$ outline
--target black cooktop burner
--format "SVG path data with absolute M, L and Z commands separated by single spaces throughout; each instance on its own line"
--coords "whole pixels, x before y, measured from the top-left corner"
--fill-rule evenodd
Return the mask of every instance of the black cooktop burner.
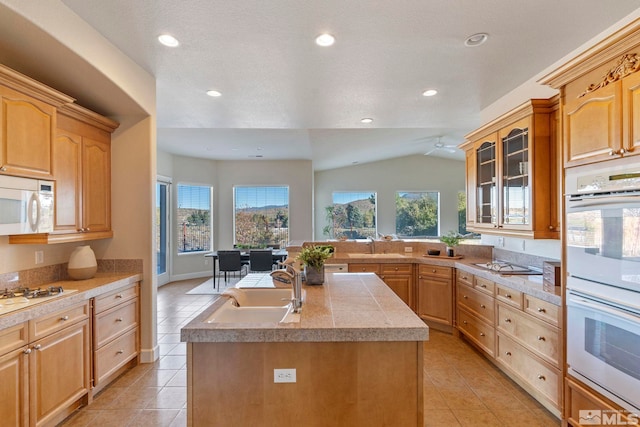
M 20 287 L 11 289 L 5 288 L 3 292 L 0 295 L 0 300 L 5 299 L 19 297 L 23 297 L 29 299 L 39 298 L 46 297 L 59 294 L 65 292 L 61 286 L 51 286 L 45 289 L 39 288 L 32 289 L 27 287 Z

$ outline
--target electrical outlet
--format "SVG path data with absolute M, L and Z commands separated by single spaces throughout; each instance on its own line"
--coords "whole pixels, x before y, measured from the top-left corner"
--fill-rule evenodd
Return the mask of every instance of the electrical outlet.
M 404 250 L 405 253 L 411 253 L 413 252 L 413 248 L 411 247 L 405 247 Z
M 498 237 L 498 247 L 504 247 L 505 245 L 504 237 Z
M 42 264 L 44 261 L 44 256 L 43 251 L 35 251 L 35 264 Z
M 296 369 L 274 369 L 274 383 L 296 383 Z

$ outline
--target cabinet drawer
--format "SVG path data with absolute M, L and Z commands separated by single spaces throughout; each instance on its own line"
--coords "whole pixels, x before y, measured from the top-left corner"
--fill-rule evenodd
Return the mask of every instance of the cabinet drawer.
M 524 311 L 538 318 L 555 326 L 559 326 L 560 322 L 561 311 L 560 307 L 532 296 L 528 295 L 524 295 Z
M 494 315 L 495 311 L 494 306 L 494 301 L 493 297 L 487 295 L 477 291 L 465 285 L 462 284 L 457 287 L 457 300 L 458 304 L 463 306 L 463 307 L 489 324 L 494 326 Z
M 557 407 L 559 407 L 560 390 L 561 390 L 560 371 L 537 359 L 527 350 L 507 337 L 503 333 L 497 332 L 497 351 L 496 360 L 505 366 L 545 396 Z
M 588 418 L 591 414 L 580 413 L 585 410 L 590 412 L 599 411 L 606 411 L 607 415 L 616 417 L 615 424 L 608 425 L 637 425 L 637 421 L 629 419 L 626 415 L 627 411 L 621 410 L 620 406 L 603 397 L 586 386 L 571 377 L 567 377 L 565 383 L 565 412 L 568 412 L 568 417 L 569 425 L 577 426 L 600 425 L 596 420 L 585 418 L 585 414 Z M 620 417 L 618 421 L 618 411 Z M 581 425 L 580 421 L 584 422 Z
M 386 275 L 395 274 L 412 274 L 412 264 L 380 264 L 380 268 L 381 274 L 388 274 Z
M 89 303 L 85 301 L 85 303 L 64 309 L 29 321 L 29 340 L 33 341 L 40 338 L 63 329 L 68 326 L 85 319 L 88 319 L 89 315 Z
M 113 308 L 95 316 L 94 333 L 94 342 L 95 348 L 99 348 L 106 343 L 133 326 L 137 325 L 137 300 L 131 300 L 130 302 Z
M 96 297 L 94 305 L 95 313 L 99 313 L 119 304 L 125 301 L 138 296 L 138 288 L 137 284 L 135 284 L 130 286 L 118 289 L 118 290 Z
M 471 286 L 473 286 L 474 276 L 470 273 L 457 269 L 456 272 L 456 279 L 457 281 L 465 284 Z
M 28 341 L 28 328 L 26 322 L 11 327 L 0 330 L 0 355 L 1 355 L 18 348 L 27 345 Z
M 495 295 L 495 288 L 496 286 L 494 282 L 483 278 L 477 277 L 476 276 L 475 281 L 474 289 L 479 290 L 477 291 L 483 292 L 492 296 Z
M 95 374 L 95 383 L 96 387 L 105 378 L 128 362 L 137 355 L 138 328 L 136 328 L 122 335 L 110 343 L 98 350 L 94 352 Z
M 559 369 L 560 338 L 558 329 L 543 322 L 530 317 L 524 313 L 500 303 L 498 305 L 498 315 L 497 326 L 499 331 L 507 333 L 510 337 Z
M 496 285 L 496 299 L 518 308 L 522 310 L 523 302 L 523 296 L 522 292 L 498 285 Z
M 430 265 L 419 265 L 419 274 L 425 276 L 436 277 L 450 279 L 452 278 L 452 273 L 453 267 Z
M 378 274 L 380 270 L 379 268 L 379 264 L 352 263 L 350 263 L 348 269 L 349 272 L 354 272 L 358 273 L 369 272 Z
M 457 323 L 458 329 L 468 337 L 472 341 L 484 350 L 489 355 L 493 356 L 495 351 L 495 333 L 494 328 L 461 308 L 458 308 L 457 313 Z

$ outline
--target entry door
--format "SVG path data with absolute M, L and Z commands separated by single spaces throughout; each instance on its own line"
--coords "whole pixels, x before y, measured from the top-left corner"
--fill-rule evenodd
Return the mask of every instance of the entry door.
M 156 243 L 157 261 L 156 273 L 158 286 L 168 283 L 170 275 L 169 267 L 171 263 L 169 247 L 169 219 L 170 211 L 169 207 L 170 195 L 170 182 L 158 179 L 156 187 L 156 210 L 155 214 L 156 232 Z

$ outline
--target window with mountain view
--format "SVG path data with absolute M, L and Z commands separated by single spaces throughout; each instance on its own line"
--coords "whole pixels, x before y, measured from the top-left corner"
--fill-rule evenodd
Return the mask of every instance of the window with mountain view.
M 325 207 L 325 211 L 327 223 L 323 230 L 326 235 L 330 238 L 364 239 L 370 237 L 375 238 L 377 234 L 376 223 L 376 192 L 334 192 L 332 195 L 332 205 Z
M 212 187 L 206 186 L 179 184 L 177 189 L 178 203 L 177 214 L 178 236 L 178 254 L 182 253 L 210 251 L 212 247 L 212 222 L 211 218 L 212 206 Z
M 289 188 L 285 186 L 235 186 L 234 191 L 234 219 L 235 241 L 237 247 L 246 248 L 252 248 L 268 247 L 277 244 L 284 246 L 289 242 Z
M 439 192 L 398 191 L 396 194 L 396 234 L 400 237 L 432 237 L 439 236 Z

